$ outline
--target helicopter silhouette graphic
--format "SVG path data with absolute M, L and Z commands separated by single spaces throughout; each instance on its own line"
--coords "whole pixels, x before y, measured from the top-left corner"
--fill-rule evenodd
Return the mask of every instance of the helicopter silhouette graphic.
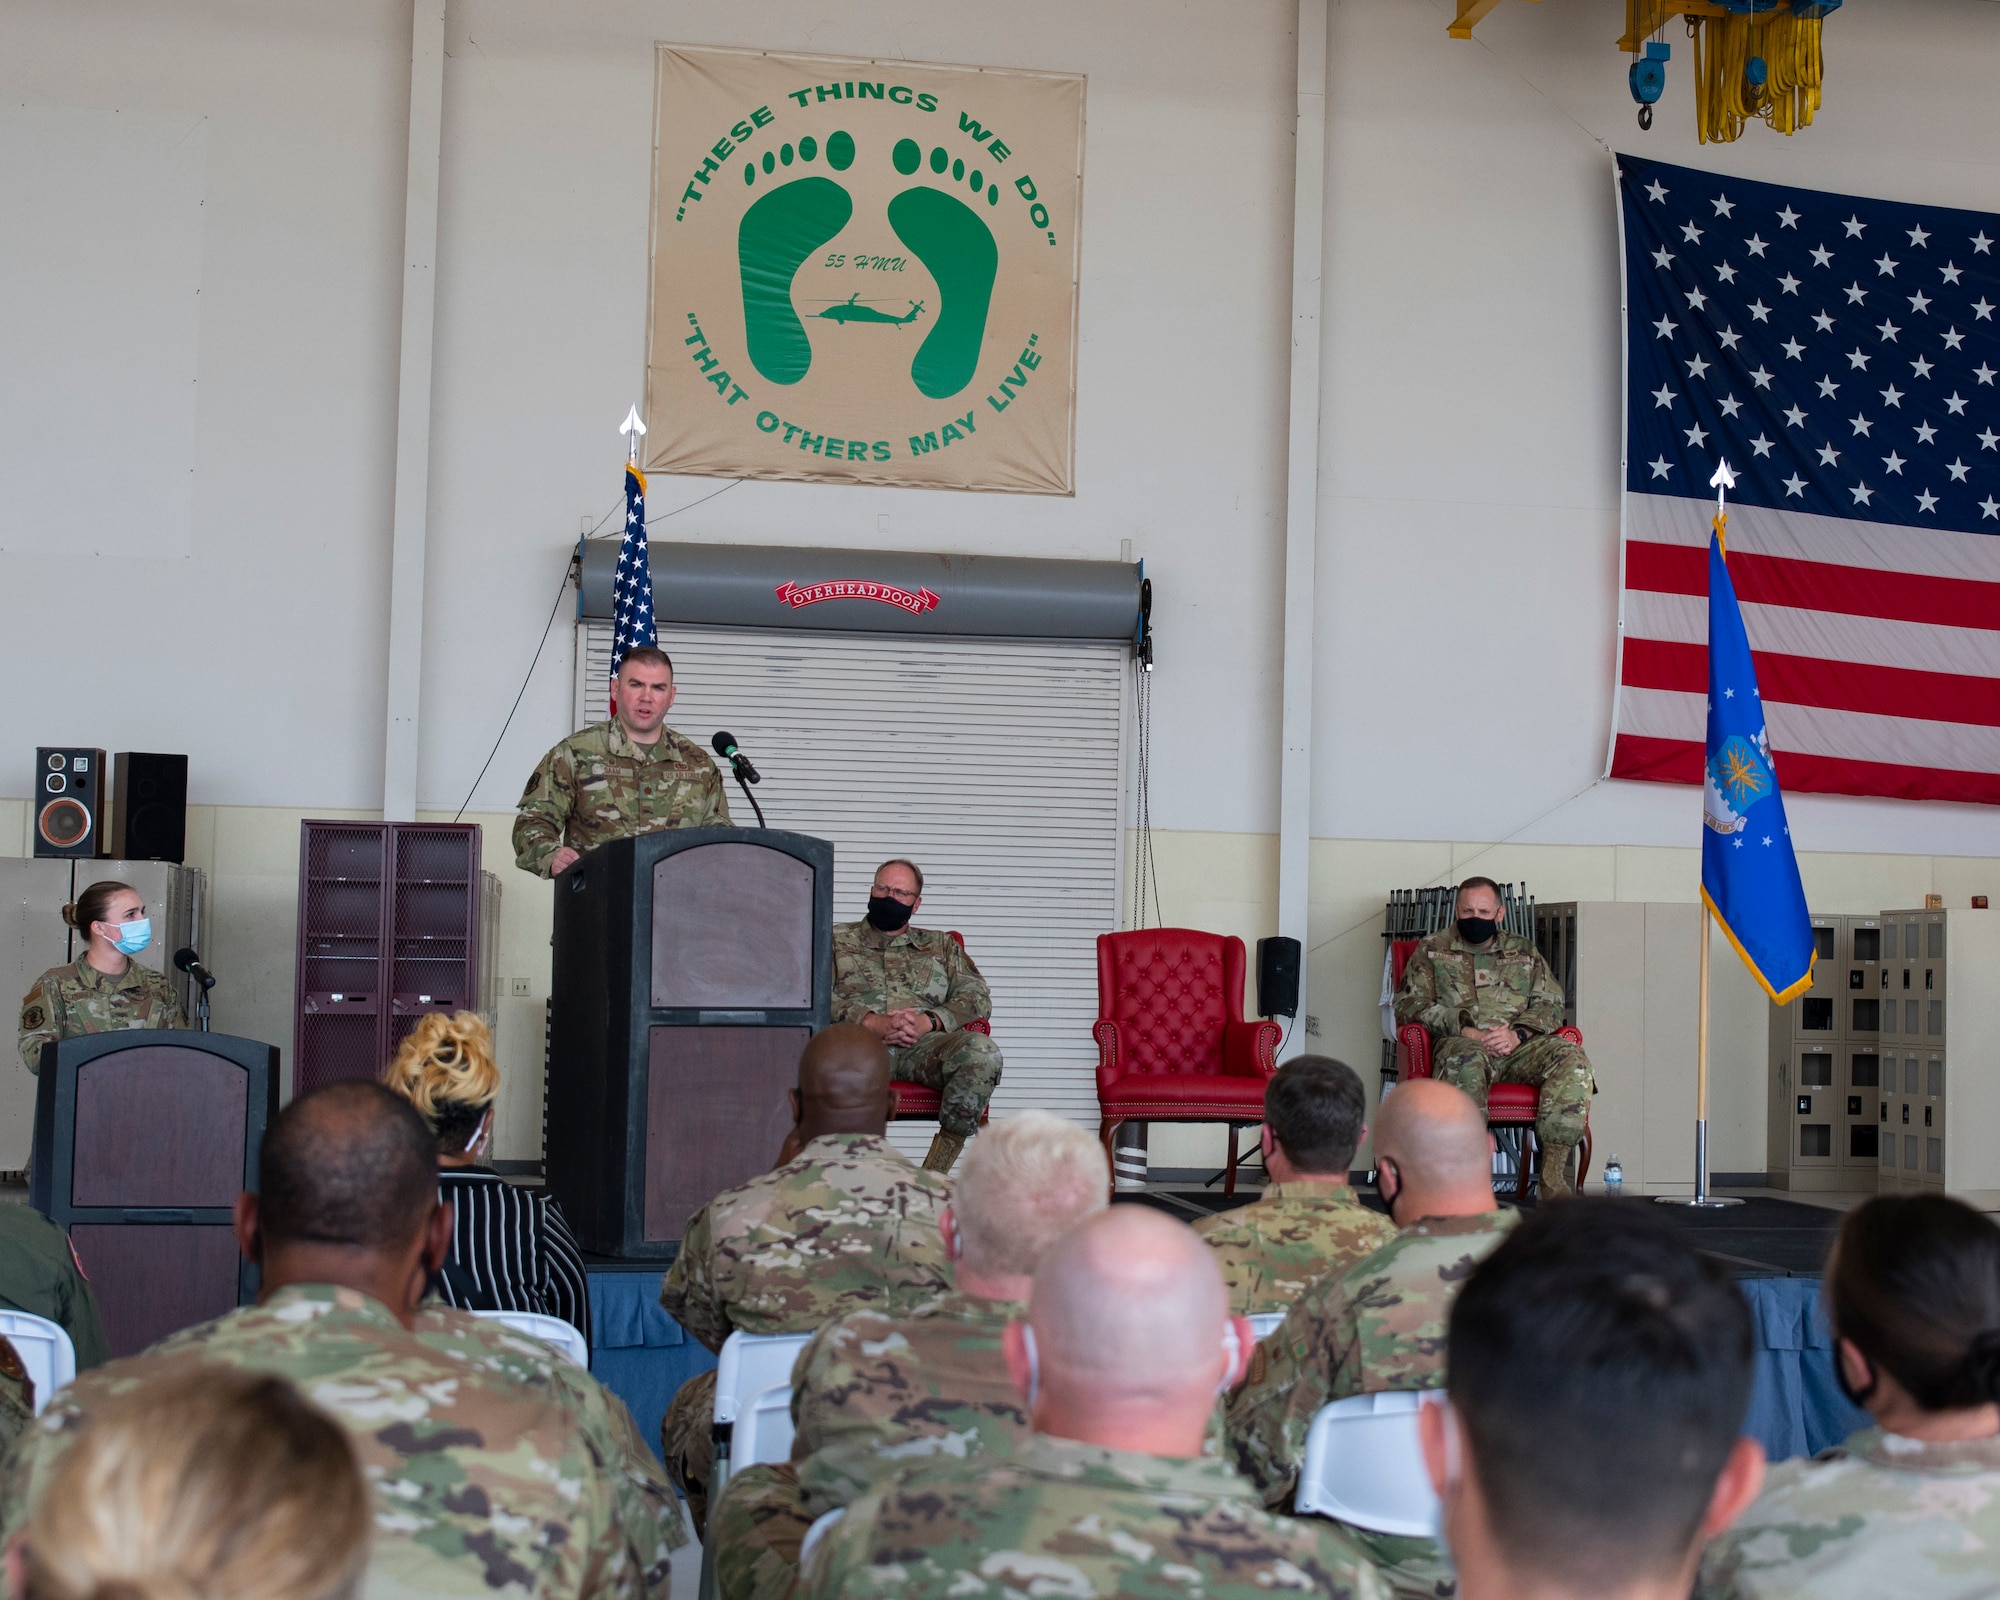
M 893 325 L 905 325 L 914 321 L 926 307 L 922 300 L 910 300 L 908 313 L 901 316 L 890 315 L 869 305 L 859 304 L 857 291 L 845 301 L 831 304 L 816 314 L 820 318 L 832 320 L 842 324 L 857 322 Z

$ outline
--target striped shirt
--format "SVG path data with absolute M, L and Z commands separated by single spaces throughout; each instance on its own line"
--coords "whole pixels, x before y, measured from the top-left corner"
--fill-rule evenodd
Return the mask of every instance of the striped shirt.
M 440 1170 L 440 1194 L 455 1207 L 453 1250 L 435 1284 L 445 1302 L 459 1309 L 527 1311 L 553 1315 L 575 1326 L 588 1344 L 591 1332 L 587 1281 L 580 1252 L 557 1203 L 542 1194 L 516 1186 L 489 1168 L 471 1167 Z

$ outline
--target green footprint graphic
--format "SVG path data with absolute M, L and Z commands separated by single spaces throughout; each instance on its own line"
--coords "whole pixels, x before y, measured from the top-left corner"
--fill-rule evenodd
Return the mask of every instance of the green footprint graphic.
M 897 195 L 888 203 L 887 218 L 898 237 L 924 265 L 939 286 L 939 316 L 912 361 L 911 380 L 926 398 L 942 399 L 962 391 L 975 376 L 997 270 L 997 248 L 991 231 L 968 205 L 947 193 L 916 186 Z M 967 181 L 974 195 L 985 188 L 988 205 L 998 204 L 998 186 L 987 186 L 976 168 L 968 178 L 963 161 L 952 161 L 941 147 L 932 151 L 929 166 L 942 176 L 949 164 L 954 180 Z M 922 154 L 913 140 L 904 139 L 892 151 L 893 165 L 906 175 L 915 173 Z
M 839 184 L 825 177 L 809 176 L 790 181 L 764 195 L 746 210 L 739 225 L 738 253 L 748 355 L 759 374 L 779 386 L 797 383 L 805 376 L 813 359 L 810 342 L 792 301 L 792 282 L 801 266 L 847 225 L 853 210 L 851 195 Z M 828 138 L 825 155 L 835 170 L 844 170 L 853 160 L 853 140 L 839 131 Z M 765 174 L 795 161 L 794 147 L 787 142 L 775 158 L 767 151 L 762 163 Z M 795 157 L 809 165 L 819 154 L 815 139 L 801 139 Z M 756 182 L 757 166 L 745 164 L 745 185 Z

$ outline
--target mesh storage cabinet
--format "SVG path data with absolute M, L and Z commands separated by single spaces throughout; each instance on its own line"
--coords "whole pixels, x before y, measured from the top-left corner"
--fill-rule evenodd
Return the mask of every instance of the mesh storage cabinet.
M 423 1014 L 479 1007 L 480 835 L 474 825 L 361 823 L 309 820 L 302 822 L 294 1054 L 294 1094 L 334 1081 L 373 1078 Z

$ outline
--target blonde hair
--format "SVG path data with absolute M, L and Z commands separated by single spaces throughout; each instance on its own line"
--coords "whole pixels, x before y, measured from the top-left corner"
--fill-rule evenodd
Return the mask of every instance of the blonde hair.
M 358 1591 L 368 1552 L 372 1515 L 369 1492 L 346 1430 L 279 1377 L 212 1367 L 140 1386 L 92 1416 L 58 1464 L 26 1528 L 26 1600 L 344 1600 Z
M 423 1016 L 381 1075 L 384 1086 L 408 1100 L 434 1131 L 442 1151 L 453 1154 L 467 1147 L 480 1120 L 496 1098 L 501 1080 L 487 1026 L 477 1014 L 465 1010 L 452 1015 L 434 1013 Z
M 1109 1171 L 1099 1142 L 1078 1125 L 1038 1109 L 995 1121 L 971 1141 L 956 1178 L 953 1208 L 966 1262 L 976 1271 L 992 1275 L 1031 1275 L 1047 1247 L 1085 1218 L 1108 1205 Z

